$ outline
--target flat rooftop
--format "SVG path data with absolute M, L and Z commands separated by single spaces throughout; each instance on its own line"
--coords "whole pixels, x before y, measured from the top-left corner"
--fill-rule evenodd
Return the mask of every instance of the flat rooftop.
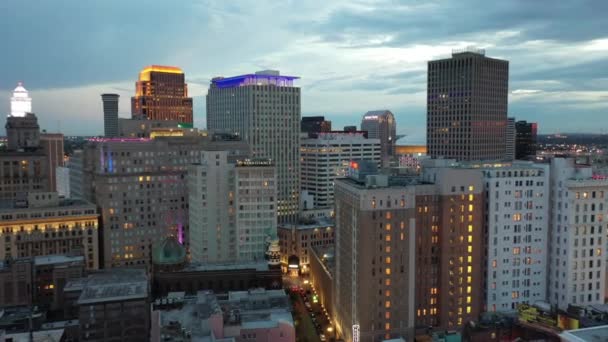
M 9 211 L 20 210 L 40 210 L 56 208 L 64 208 L 84 206 L 88 206 L 95 207 L 95 205 L 91 203 L 84 200 L 78 199 L 61 199 L 57 202 L 50 202 L 49 205 L 43 205 L 34 207 L 30 207 L 23 205 L 23 202 L 19 202 L 15 200 L 5 199 L 0 201 L 0 211 L 11 210 Z
M 298 230 L 308 230 L 332 228 L 335 227 L 335 222 L 327 219 L 321 219 L 314 222 L 306 222 L 294 224 L 281 224 L 277 227 L 285 229 L 285 228 L 290 229 L 294 228 Z
M 254 269 L 257 271 L 268 271 L 269 269 L 267 261 L 260 261 L 262 262 L 241 263 L 219 264 L 210 264 L 192 263 L 188 264 L 185 268 L 176 272 L 189 272 L 198 271 L 202 272 L 207 271 L 220 271 L 239 270 Z
M 48 255 L 46 256 L 36 256 L 34 259 L 34 263 L 36 266 L 51 265 L 55 264 L 76 263 L 80 263 L 84 264 L 84 256 L 78 256 L 56 255 Z
M 608 325 L 601 326 L 566 331 L 560 334 L 559 335 L 562 341 L 575 342 L 603 342 L 608 341 Z
M 88 276 L 85 283 L 81 294 L 78 300 L 78 305 L 107 302 L 131 300 L 147 298 L 149 294 L 148 287 L 148 279 L 144 269 L 113 269 L 106 272 L 95 273 Z

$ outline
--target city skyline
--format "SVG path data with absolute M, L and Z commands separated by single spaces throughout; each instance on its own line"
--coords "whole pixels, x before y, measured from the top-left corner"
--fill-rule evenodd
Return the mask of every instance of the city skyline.
M 61 4 L 3 3 L 0 8 L 6 15 L 0 27 L 7 46 L 16 46 L 1 57 L 0 108 L 8 114 L 12 91 L 21 80 L 33 99 L 33 111 L 37 113 L 43 128 L 68 134 L 102 135 L 103 117 L 99 94 L 109 92 L 121 94 L 120 117 L 130 117 L 129 99 L 134 93 L 133 86 L 142 67 L 149 64 L 175 65 L 183 69 L 194 101 L 194 125 L 205 128 L 204 96 L 211 77 L 264 69 L 277 69 L 301 76 L 298 85 L 302 90 L 302 115 L 325 115 L 337 128 L 354 122 L 368 110 L 383 108 L 391 110 L 401 124 L 396 133 L 407 134 L 406 143 L 425 142 L 426 62 L 449 56 L 452 50 L 469 46 L 485 48 L 489 56 L 509 60 L 511 72 L 509 88 L 509 117 L 540 123 L 539 133 L 601 131 L 596 124 L 608 107 L 606 86 L 608 57 L 608 35 L 598 30 L 607 20 L 602 17 L 607 5 L 601 1 L 566 2 L 546 7 L 544 2 L 495 4 L 481 11 L 472 3 L 460 4 L 456 2 L 393 5 L 389 12 L 386 2 L 316 2 L 256 5 L 219 3 L 157 4 L 142 7 L 136 2 L 119 5 L 124 10 L 115 12 L 118 2 L 83 4 L 69 1 Z M 143 41 L 151 41 L 142 55 L 140 45 L 120 39 L 152 19 L 163 15 L 163 21 L 148 30 L 137 30 L 137 36 Z M 464 23 L 450 18 L 453 13 L 471 18 Z M 50 19 L 69 23 L 60 27 L 47 23 Z M 567 119 L 577 116 L 577 125 L 573 127 Z

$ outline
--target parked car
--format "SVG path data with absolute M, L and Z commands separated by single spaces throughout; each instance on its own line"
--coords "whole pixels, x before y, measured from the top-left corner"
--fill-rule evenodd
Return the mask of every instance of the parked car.
M 320 341 L 325 342 L 327 340 L 324 334 L 321 334 L 319 335 Z

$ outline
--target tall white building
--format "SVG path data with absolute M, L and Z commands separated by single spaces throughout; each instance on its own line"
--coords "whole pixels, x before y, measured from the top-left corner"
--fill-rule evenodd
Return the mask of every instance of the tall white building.
M 379 166 L 381 159 L 380 139 L 367 139 L 362 132 L 352 133 L 330 132 L 332 133 L 319 133 L 317 138 L 301 139 L 301 190 L 306 191 L 313 196 L 313 208 L 325 208 L 332 207 L 334 203 L 334 179 L 347 176 L 350 161 L 355 159 L 375 161 Z
M 202 152 L 201 162 L 189 166 L 188 173 L 190 239 L 192 261 L 204 263 L 224 263 L 263 260 L 269 239 L 276 239 L 277 233 L 276 210 L 276 181 L 275 168 L 270 160 L 254 160 L 244 159 L 231 162 L 226 151 Z
M 299 77 L 280 75 L 278 71 L 267 70 L 245 75 L 225 78 L 217 77 L 212 80 L 207 97 L 207 128 L 216 131 L 227 131 L 237 133 L 250 145 L 253 157 L 271 158 L 276 167 L 277 173 L 277 199 L 279 222 L 294 222 L 298 219 L 299 207 L 300 183 L 300 88 L 293 86 L 293 81 Z
M 24 88 L 22 83 L 20 81 L 17 86 L 14 90 L 13 95 L 11 98 L 11 116 L 18 117 L 22 117 L 26 116 L 26 113 L 32 113 L 32 100 L 29 96 L 28 91 Z
M 483 169 L 486 204 L 487 258 L 485 286 L 487 311 L 514 311 L 521 303 L 532 304 L 538 301 L 547 301 L 547 262 L 548 252 L 547 247 L 549 216 L 549 165 L 518 162 L 508 165 Z
M 564 310 L 570 305 L 584 305 L 604 303 L 606 260 L 605 254 L 607 225 L 605 219 L 608 215 L 608 179 L 594 179 L 591 166 L 576 165 L 574 159 L 555 158 L 551 162 L 551 205 L 549 279 L 549 302 Z

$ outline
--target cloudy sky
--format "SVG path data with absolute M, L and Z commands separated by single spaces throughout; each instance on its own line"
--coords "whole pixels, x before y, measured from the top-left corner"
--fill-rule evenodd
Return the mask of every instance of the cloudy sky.
M 510 60 L 510 85 L 509 114 L 520 119 L 538 121 L 541 132 L 608 132 L 608 1 L 526 0 L 495 1 L 479 0 L 370 1 L 354 0 L 285 0 L 217 1 L 115 0 L 91 1 L 69 0 L 37 1 L 0 0 L 0 109 L 8 113 L 11 90 L 22 80 L 33 98 L 33 107 L 44 129 L 71 134 L 100 134 L 103 130 L 100 93 L 115 92 L 121 94 L 120 115 L 129 117 L 130 101 L 138 71 L 147 64 L 177 65 L 185 70 L 190 92 L 195 99 L 195 125 L 205 127 L 205 96 L 210 78 L 220 75 L 229 76 L 264 69 L 278 69 L 284 74 L 301 76 L 302 115 L 326 115 L 337 127 L 360 123 L 360 116 L 369 109 L 390 109 L 397 115 L 398 133 L 407 134 L 406 142 L 424 142 L 425 125 L 426 61 L 449 56 L 452 50 L 469 46 L 484 48 L 488 56 Z

